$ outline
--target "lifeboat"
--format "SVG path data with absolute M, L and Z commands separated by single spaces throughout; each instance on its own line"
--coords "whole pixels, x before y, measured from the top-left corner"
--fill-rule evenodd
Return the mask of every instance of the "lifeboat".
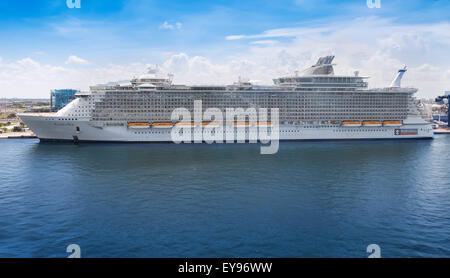
M 270 122 L 256 122 L 255 125 L 258 126 L 273 126 L 272 122 L 268 121 Z
M 131 128 L 138 128 L 136 129 L 143 128 L 149 128 L 150 126 L 150 124 L 148 123 L 128 123 L 128 127 Z
M 202 126 L 213 126 L 215 127 L 220 126 L 220 123 L 218 122 L 202 122 Z
M 359 127 L 361 126 L 361 122 L 359 121 L 343 121 L 342 124 L 342 126 L 351 127 Z
M 250 126 L 250 123 L 248 122 L 233 122 L 233 126 Z
M 373 127 L 378 127 L 382 126 L 382 125 L 381 121 L 364 121 L 363 124 L 364 126 Z
M 158 123 L 153 123 L 152 126 L 154 128 L 169 128 L 173 127 L 173 124 L 169 122 L 162 122 Z
M 331 121 L 331 124 L 336 125 L 339 123 L 336 121 Z
M 395 127 L 402 126 L 402 121 L 385 121 L 383 122 L 384 126 L 388 126 Z
M 188 127 L 194 127 L 195 125 L 196 124 L 192 122 L 188 123 L 190 122 L 180 122 L 175 124 L 177 125 L 175 126 Z

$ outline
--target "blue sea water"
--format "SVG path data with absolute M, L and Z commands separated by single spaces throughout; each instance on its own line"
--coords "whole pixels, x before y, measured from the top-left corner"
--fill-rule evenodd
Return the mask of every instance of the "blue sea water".
M 82 257 L 367 257 L 366 248 L 369 244 L 379 244 L 382 257 L 450 257 L 450 136 L 438 135 L 434 140 L 317 142 L 283 142 L 277 155 L 259 155 L 259 145 L 91 144 L 59 144 L 41 143 L 37 140 L 0 140 L 0 257 L 67 257 L 66 248 L 69 244 L 79 244 Z

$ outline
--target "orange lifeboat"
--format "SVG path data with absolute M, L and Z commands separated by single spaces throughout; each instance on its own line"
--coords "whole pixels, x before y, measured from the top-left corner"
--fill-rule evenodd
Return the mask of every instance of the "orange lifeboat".
M 363 124 L 364 126 L 373 127 L 378 127 L 382 125 L 381 121 L 364 121 Z
M 221 124 L 218 122 L 202 122 L 202 126 L 218 126 Z
M 361 126 L 361 122 L 359 121 L 343 121 L 342 124 L 342 126 L 353 127 L 359 127 Z
M 268 121 L 269 122 L 256 122 L 255 125 L 258 126 L 273 126 L 272 122 Z
M 195 123 L 191 122 L 180 122 L 175 124 L 177 125 L 175 126 L 188 127 L 194 127 L 195 125 Z
M 152 127 L 157 128 L 169 128 L 173 127 L 173 124 L 169 122 L 161 122 L 159 123 L 154 123 L 153 122 Z
M 233 126 L 250 126 L 250 123 L 248 122 L 233 122 Z
M 149 128 L 150 126 L 150 124 L 148 123 L 128 123 L 128 127 L 131 128 Z
M 384 126 L 388 126 L 395 127 L 402 126 L 403 122 L 402 124 L 402 121 L 385 121 L 383 122 Z

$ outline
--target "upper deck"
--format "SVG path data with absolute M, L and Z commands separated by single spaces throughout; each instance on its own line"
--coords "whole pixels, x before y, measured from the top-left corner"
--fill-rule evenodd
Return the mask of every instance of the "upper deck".
M 127 82 L 119 82 L 93 86 L 91 88 L 91 93 L 118 92 L 172 92 L 187 92 L 191 93 L 218 92 L 271 92 L 275 93 L 280 92 L 298 91 L 311 92 L 329 91 L 344 92 L 366 92 L 389 93 L 407 93 L 411 94 L 415 93 L 418 89 L 410 88 L 402 88 L 399 86 L 401 78 L 406 69 L 402 69 L 402 75 L 396 77 L 395 86 L 376 89 L 369 89 L 367 81 L 368 77 L 362 76 L 357 71 L 353 76 L 339 75 L 335 75 L 332 62 L 335 56 L 328 56 L 320 58 L 316 64 L 303 71 L 301 75 L 297 72 L 293 75 L 273 79 L 274 85 L 255 85 L 248 81 L 239 81 L 231 85 L 181 85 L 172 83 L 173 75 L 169 74 L 167 78 L 163 76 L 159 73 L 157 68 L 150 69 L 149 73 L 137 77 Z M 77 96 L 86 96 L 89 94 L 84 93 Z

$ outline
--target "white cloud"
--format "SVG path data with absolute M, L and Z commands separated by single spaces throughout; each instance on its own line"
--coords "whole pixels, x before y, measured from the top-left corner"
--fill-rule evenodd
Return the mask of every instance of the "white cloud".
M 178 22 L 177 22 L 174 24 L 170 24 L 166 21 L 158 27 L 161 29 L 170 29 L 168 30 L 181 29 L 182 27 L 182 23 Z
M 250 44 L 263 45 L 270 45 L 278 43 L 278 41 L 276 40 L 256 40 L 258 41 L 254 41 L 250 42 Z
M 140 63 L 133 63 L 126 65 L 106 65 L 102 67 L 71 67 L 42 64 L 30 58 L 25 58 L 9 63 L 4 63 L 0 64 L 0 97 L 22 97 L 45 98 L 49 97 L 50 90 L 60 88 L 71 88 L 84 90 L 88 90 L 90 85 L 131 78 L 134 74 L 139 74 L 145 71 L 148 65 Z
M 58 84 L 57 78 L 62 78 L 66 75 L 70 74 L 70 71 L 62 67 L 46 65 L 42 65 L 38 62 L 30 58 L 25 58 L 9 63 L 4 63 L 0 64 L 0 95 L 7 97 L 47 97 L 47 94 L 43 94 L 43 87 L 47 91 L 52 87 L 48 87 L 51 83 Z
M 298 37 L 311 34 L 330 31 L 332 29 L 329 27 L 323 27 L 317 28 L 285 28 L 268 30 L 260 34 L 248 35 L 231 35 L 226 37 L 227 40 L 253 39 L 275 38 L 280 37 L 278 38 L 287 37 Z
M 231 36 L 227 36 L 226 39 L 229 40 L 237 40 L 245 38 L 245 36 L 243 35 L 229 35 Z
M 71 56 L 69 56 L 65 63 L 65 64 L 70 65 L 74 64 L 75 65 L 88 65 L 91 63 L 88 61 L 73 55 Z
M 23 66 L 23 67 L 28 69 L 32 68 L 36 68 L 39 67 L 39 63 L 30 58 L 23 58 L 25 59 L 18 60 L 17 63 L 19 66 Z

